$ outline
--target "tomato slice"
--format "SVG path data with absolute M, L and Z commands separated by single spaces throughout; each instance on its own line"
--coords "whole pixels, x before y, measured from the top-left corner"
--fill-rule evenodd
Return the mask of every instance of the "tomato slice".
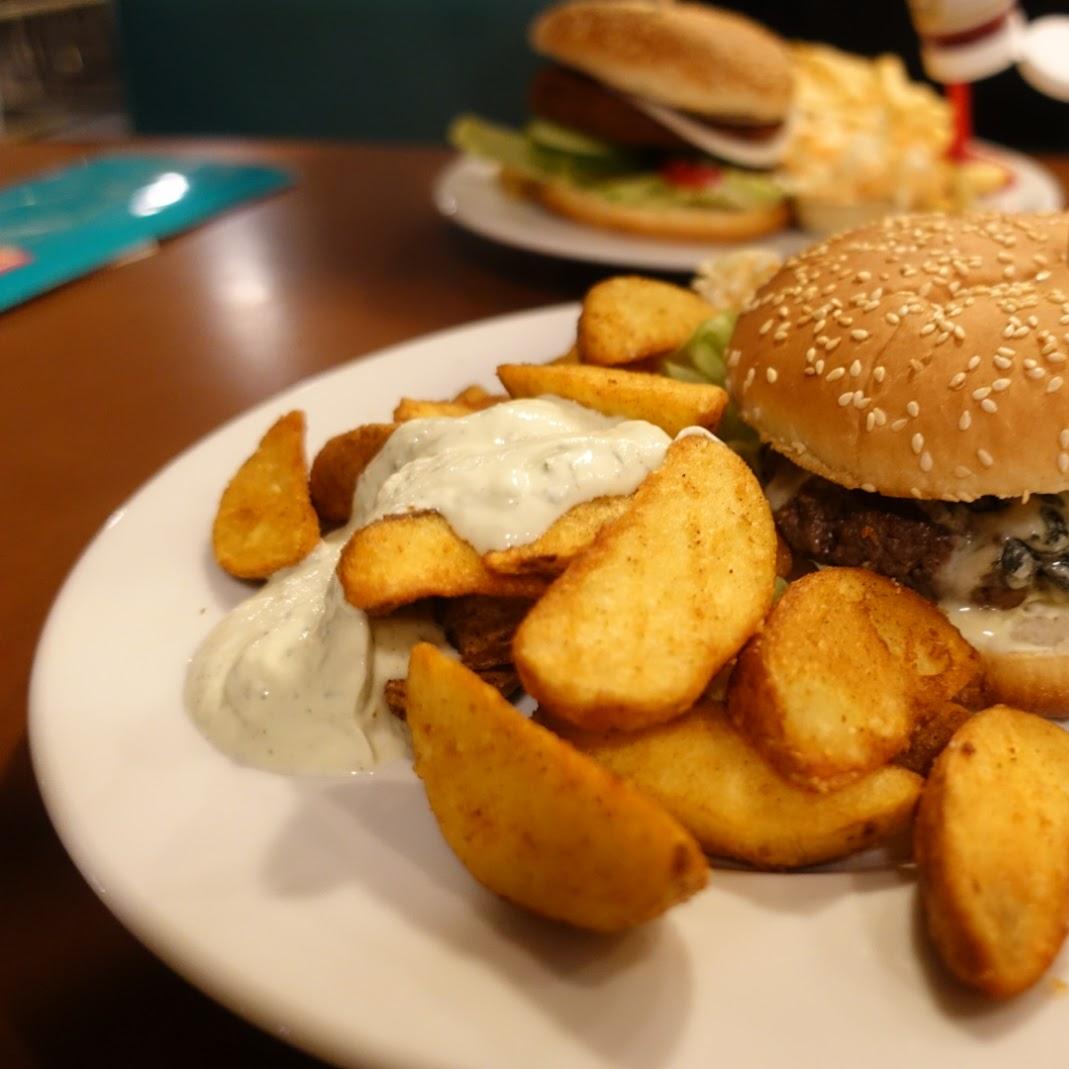
M 723 178 L 722 168 L 710 163 L 681 159 L 669 159 L 660 167 L 660 174 L 666 181 L 681 188 L 702 189 L 717 185 Z

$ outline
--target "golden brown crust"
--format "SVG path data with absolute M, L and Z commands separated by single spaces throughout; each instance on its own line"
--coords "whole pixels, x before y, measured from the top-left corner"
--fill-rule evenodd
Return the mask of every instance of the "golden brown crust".
M 989 494 L 1005 497 L 1069 489 L 1069 265 L 1066 261 L 1069 215 L 960 215 L 901 216 L 835 236 L 790 259 L 741 315 L 729 352 L 730 384 L 744 416 L 772 446 L 801 466 L 847 487 L 875 490 L 893 496 L 966 501 Z M 1028 448 L 1021 449 L 1021 427 L 1028 427 Z
M 733 13 L 698 4 L 650 3 L 637 0 L 579 0 L 550 7 L 533 22 L 528 36 L 533 50 L 596 78 L 618 90 L 701 115 L 743 117 L 757 123 L 782 121 L 789 110 L 792 92 L 790 57 L 783 42 L 759 24 Z
M 705 208 L 643 206 L 616 203 L 560 182 L 528 184 L 525 191 L 547 208 L 561 215 L 592 226 L 670 240 L 727 242 L 740 241 L 780 231 L 789 223 L 789 210 L 785 201 L 769 207 L 741 210 L 720 210 Z
M 987 650 L 980 651 L 985 663 L 989 691 L 995 700 L 1053 718 L 1069 718 L 1069 654 L 1063 649 L 1049 652 L 994 652 Z

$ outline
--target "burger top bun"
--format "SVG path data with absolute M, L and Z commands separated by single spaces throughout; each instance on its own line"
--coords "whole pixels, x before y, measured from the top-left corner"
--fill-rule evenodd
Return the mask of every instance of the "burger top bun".
M 631 0 L 576 0 L 544 10 L 530 26 L 530 44 L 536 52 L 588 75 L 617 90 L 708 117 L 753 124 L 779 123 L 787 116 L 792 92 L 790 58 L 784 42 L 755 22 L 735 14 L 697 4 Z
M 730 385 L 742 415 L 768 443 L 802 467 L 842 485 L 892 496 L 967 501 L 986 495 L 1008 497 L 1069 490 L 1069 214 L 1019 215 L 899 216 L 834 236 L 790 259 L 757 294 L 740 317 L 728 354 Z

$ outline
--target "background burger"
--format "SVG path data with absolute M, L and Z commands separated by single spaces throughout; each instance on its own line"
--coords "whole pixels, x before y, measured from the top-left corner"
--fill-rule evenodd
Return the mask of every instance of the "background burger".
M 522 134 L 467 116 L 453 124 L 449 140 L 462 151 L 498 162 L 511 186 L 555 211 L 590 224 L 664 237 L 707 240 L 740 240 L 776 231 L 787 225 L 788 210 L 783 191 L 768 171 L 779 163 L 788 144 L 792 86 L 790 54 L 782 41 L 749 19 L 705 5 L 637 0 L 577 0 L 545 10 L 529 28 L 532 48 L 550 62 L 535 77 L 529 96 L 533 120 Z
M 772 449 L 768 490 L 777 525 L 795 553 L 816 563 L 867 567 L 899 580 L 936 600 L 986 660 L 993 689 L 1003 700 L 1053 715 L 1069 713 L 1069 215 L 900 216 L 834 237 L 789 260 L 757 293 L 740 316 L 728 350 L 729 382 L 741 416 Z

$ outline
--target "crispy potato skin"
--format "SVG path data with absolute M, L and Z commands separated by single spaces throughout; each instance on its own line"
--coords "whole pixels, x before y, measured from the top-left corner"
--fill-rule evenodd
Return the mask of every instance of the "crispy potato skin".
M 715 430 L 727 403 L 727 393 L 720 386 L 683 382 L 639 372 L 585 365 L 523 364 L 508 364 L 499 366 L 496 372 L 512 398 L 527 398 L 552 395 L 569 399 L 607 415 L 644 420 L 659 426 L 673 437 L 686 427 L 699 426 Z
M 415 766 L 444 837 L 470 873 L 492 892 L 535 913 L 585 929 L 612 933 L 649 921 L 705 886 L 709 865 L 693 837 L 659 806 L 539 725 L 533 723 L 467 669 L 424 643 L 412 651 L 407 686 L 408 723 L 411 727 Z
M 312 503 L 323 525 L 344 525 L 350 518 L 353 495 L 358 478 L 386 443 L 396 426 L 392 423 L 365 425 L 329 439 L 314 458 L 309 479 L 309 490 Z
M 517 576 L 530 575 L 554 578 L 563 572 L 578 555 L 590 546 L 602 527 L 623 515 L 631 505 L 629 497 L 601 497 L 574 506 L 533 542 L 503 550 L 494 550 L 484 554 L 483 561 L 490 570 L 498 574 Z
M 692 706 L 714 674 L 735 654 L 769 609 L 774 583 L 776 544 L 769 506 L 749 468 L 721 442 L 692 435 L 672 443 L 663 466 L 646 478 L 633 497 L 631 509 L 600 533 L 591 546 L 557 579 L 520 626 L 514 642 L 514 661 L 527 690 L 554 715 L 590 730 L 631 730 L 668 720 Z
M 820 794 L 794 787 L 777 774 L 731 724 L 720 704 L 704 702 L 670 723 L 635 732 L 589 733 L 550 719 L 545 722 L 575 746 L 661 804 L 693 834 L 709 854 L 767 869 L 790 869 L 831 862 L 895 838 L 908 828 L 923 783 L 919 776 L 899 768 L 882 768 L 836 792 Z
M 578 325 L 577 346 L 582 362 L 609 366 L 626 364 L 673 351 L 685 343 L 700 324 L 714 314 L 715 309 L 692 291 L 667 282 L 636 276 L 616 276 L 597 283 L 585 295 Z
M 915 724 L 907 749 L 895 757 L 894 764 L 925 776 L 929 774 L 935 761 L 958 729 L 973 715 L 972 711 L 960 705 L 948 702 L 941 705 L 926 707 Z
M 795 785 L 812 790 L 834 790 L 883 766 L 908 749 L 916 729 L 925 727 L 908 768 L 933 761 L 936 743 L 949 737 L 937 715 L 963 699 L 973 701 L 982 693 L 983 672 L 978 655 L 934 606 L 892 581 L 860 568 L 828 568 L 805 575 L 790 586 L 768 617 L 761 631 L 742 651 L 729 684 L 727 702 L 731 718 L 770 763 Z
M 437 513 L 427 512 L 387 517 L 355 531 L 342 551 L 337 573 L 347 600 L 354 606 L 374 615 L 387 613 L 403 605 L 428 597 L 455 597 L 474 594 L 508 597 L 532 598 L 540 595 L 547 585 L 545 580 L 535 576 L 509 577 L 491 572 L 471 545 L 457 536 L 444 518 Z
M 963 983 L 997 999 L 1016 995 L 1035 983 L 1053 961 L 1064 939 L 1069 911 L 1069 734 L 1039 716 L 1004 706 L 995 706 L 968 719 L 937 760 L 923 792 L 914 829 L 914 850 L 929 933 L 946 967 Z
M 218 564 L 230 574 L 243 579 L 262 579 L 285 567 L 296 564 L 315 548 L 319 540 L 319 524 L 309 496 L 307 464 L 304 451 L 305 419 L 303 411 L 292 411 L 279 418 L 265 434 L 254 453 L 244 462 L 225 488 L 218 506 L 212 529 L 213 553 Z
M 398 423 L 425 418 L 453 418 L 462 417 L 484 409 L 506 399 L 501 396 L 491 395 L 480 387 L 469 387 L 451 401 L 437 401 L 403 398 L 398 403 L 393 412 L 393 420 Z

